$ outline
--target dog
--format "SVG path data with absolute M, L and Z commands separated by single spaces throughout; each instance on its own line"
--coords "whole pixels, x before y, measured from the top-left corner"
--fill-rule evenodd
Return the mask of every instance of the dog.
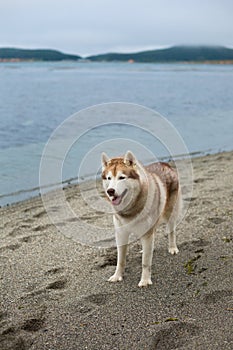
M 157 162 L 144 167 L 130 150 L 124 156 L 110 159 L 105 153 L 102 153 L 102 175 L 103 187 L 108 201 L 110 202 L 113 209 L 113 219 L 115 231 L 117 250 L 117 264 L 115 272 L 109 279 L 110 282 L 122 281 L 126 263 L 126 256 L 129 237 L 132 233 L 141 240 L 142 248 L 142 270 L 141 279 L 138 285 L 140 287 L 146 287 L 152 284 L 151 275 L 151 269 L 153 252 L 154 234 L 157 227 L 164 221 L 167 223 L 167 231 L 169 239 L 169 253 L 176 255 L 179 251 L 176 244 L 176 236 L 175 229 L 182 211 L 182 198 L 177 171 L 168 164 L 163 162 Z

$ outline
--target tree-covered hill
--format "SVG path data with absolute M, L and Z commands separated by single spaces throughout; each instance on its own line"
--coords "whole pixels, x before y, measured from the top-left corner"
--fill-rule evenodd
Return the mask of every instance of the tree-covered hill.
M 51 61 L 72 60 L 77 60 L 81 58 L 80 56 L 76 55 L 71 55 L 63 53 L 59 51 L 48 49 L 29 49 L 7 48 L 0 48 L 0 60 L 25 60 L 46 61 Z
M 102 54 L 86 57 L 89 61 L 102 61 L 106 62 L 117 61 L 125 62 L 129 61 L 134 62 L 143 62 L 147 63 L 160 62 L 204 62 L 227 61 L 233 61 L 233 49 L 219 46 L 176 46 L 168 48 L 148 51 L 144 51 L 136 53 L 110 53 Z M 34 49 L 0 48 L 0 61 L 28 60 L 37 61 L 51 61 L 72 60 L 76 61 L 84 58 L 78 55 L 74 55 L 66 54 L 56 50 L 46 49 Z
M 135 62 L 191 62 L 216 61 L 233 60 L 233 49 L 218 46 L 214 47 L 209 46 L 175 46 L 169 48 L 157 50 L 139 52 L 137 53 L 126 53 L 122 54 L 118 53 L 110 53 L 99 55 L 92 56 L 88 57 L 89 60 L 94 61 L 129 61 L 131 60 Z

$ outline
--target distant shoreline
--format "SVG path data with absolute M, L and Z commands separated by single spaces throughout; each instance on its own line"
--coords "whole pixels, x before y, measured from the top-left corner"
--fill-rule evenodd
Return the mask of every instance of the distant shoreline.
M 164 61 L 158 62 L 160 61 L 154 62 L 136 62 L 132 60 L 124 61 L 120 61 L 116 60 L 112 61 L 106 61 L 102 60 L 104 61 L 98 61 L 99 64 L 100 63 L 121 63 L 132 64 L 136 63 L 147 64 L 198 64 L 219 65 L 233 65 L 233 60 L 214 60 L 194 61 Z M 0 63 L 25 63 L 23 62 L 30 63 L 35 63 L 42 62 L 46 63 L 53 62 L 67 62 L 88 63 L 96 63 L 97 61 L 93 61 L 84 59 L 72 60 L 67 60 L 67 59 L 56 61 L 51 60 L 51 61 L 47 60 L 27 59 L 11 58 L 13 59 L 1 59 L 0 57 Z
M 0 62 L 46 61 L 47 62 L 63 61 L 68 60 L 68 61 L 95 62 L 109 62 L 148 63 L 190 63 L 219 64 L 233 64 L 233 49 L 221 46 L 174 46 L 167 48 L 147 51 L 123 53 L 111 52 L 102 54 L 92 55 L 85 57 L 78 55 L 69 54 L 59 51 L 51 49 L 25 49 L 4 47 L 0 49 Z

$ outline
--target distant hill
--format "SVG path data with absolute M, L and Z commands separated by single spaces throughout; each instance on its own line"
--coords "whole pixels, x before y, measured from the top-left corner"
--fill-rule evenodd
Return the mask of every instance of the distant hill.
M 28 49 L 6 48 L 0 48 L 0 60 L 25 60 L 46 61 L 51 61 L 72 60 L 76 60 L 81 59 L 81 57 L 77 55 L 71 55 L 63 53 L 59 51 L 47 49 Z
M 189 62 L 218 61 L 226 61 L 233 60 L 233 49 L 231 49 L 219 46 L 214 47 L 208 46 L 176 46 L 168 48 L 157 50 L 139 52 L 137 53 L 111 53 L 103 54 L 92 56 L 86 58 L 92 61 L 121 61 L 144 62 Z
M 115 61 L 128 62 L 126 61 L 151 63 L 155 62 L 206 62 L 225 61 L 233 62 L 233 49 L 217 46 L 175 46 L 169 48 L 156 50 L 146 51 L 135 53 L 112 53 L 102 54 L 86 57 L 85 60 L 92 61 L 99 61 L 108 62 Z M 29 49 L 7 48 L 0 48 L 0 61 L 15 61 L 22 60 L 43 61 L 82 60 L 83 58 L 78 55 L 70 55 L 56 50 L 46 49 Z

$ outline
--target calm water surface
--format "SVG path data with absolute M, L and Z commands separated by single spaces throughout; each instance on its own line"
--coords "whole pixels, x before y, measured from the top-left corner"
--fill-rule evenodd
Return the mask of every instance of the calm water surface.
M 0 204 L 3 205 L 29 197 L 35 193 L 31 189 L 38 187 L 39 167 L 42 151 L 52 132 L 67 118 L 81 109 L 97 104 L 109 102 L 127 102 L 140 104 L 158 111 L 172 123 L 182 136 L 190 152 L 215 152 L 233 149 L 233 66 L 186 64 L 138 64 L 116 63 L 62 63 L 0 63 Z M 71 155 L 64 172 L 64 180 L 77 176 L 77 166 L 82 160 L 81 156 L 89 151 L 89 147 L 101 142 L 106 130 L 98 130 L 82 140 L 82 152 Z M 109 137 L 121 137 L 123 131 L 118 125 L 117 129 L 113 127 L 107 130 Z M 158 157 L 166 156 L 163 151 L 158 149 Z

